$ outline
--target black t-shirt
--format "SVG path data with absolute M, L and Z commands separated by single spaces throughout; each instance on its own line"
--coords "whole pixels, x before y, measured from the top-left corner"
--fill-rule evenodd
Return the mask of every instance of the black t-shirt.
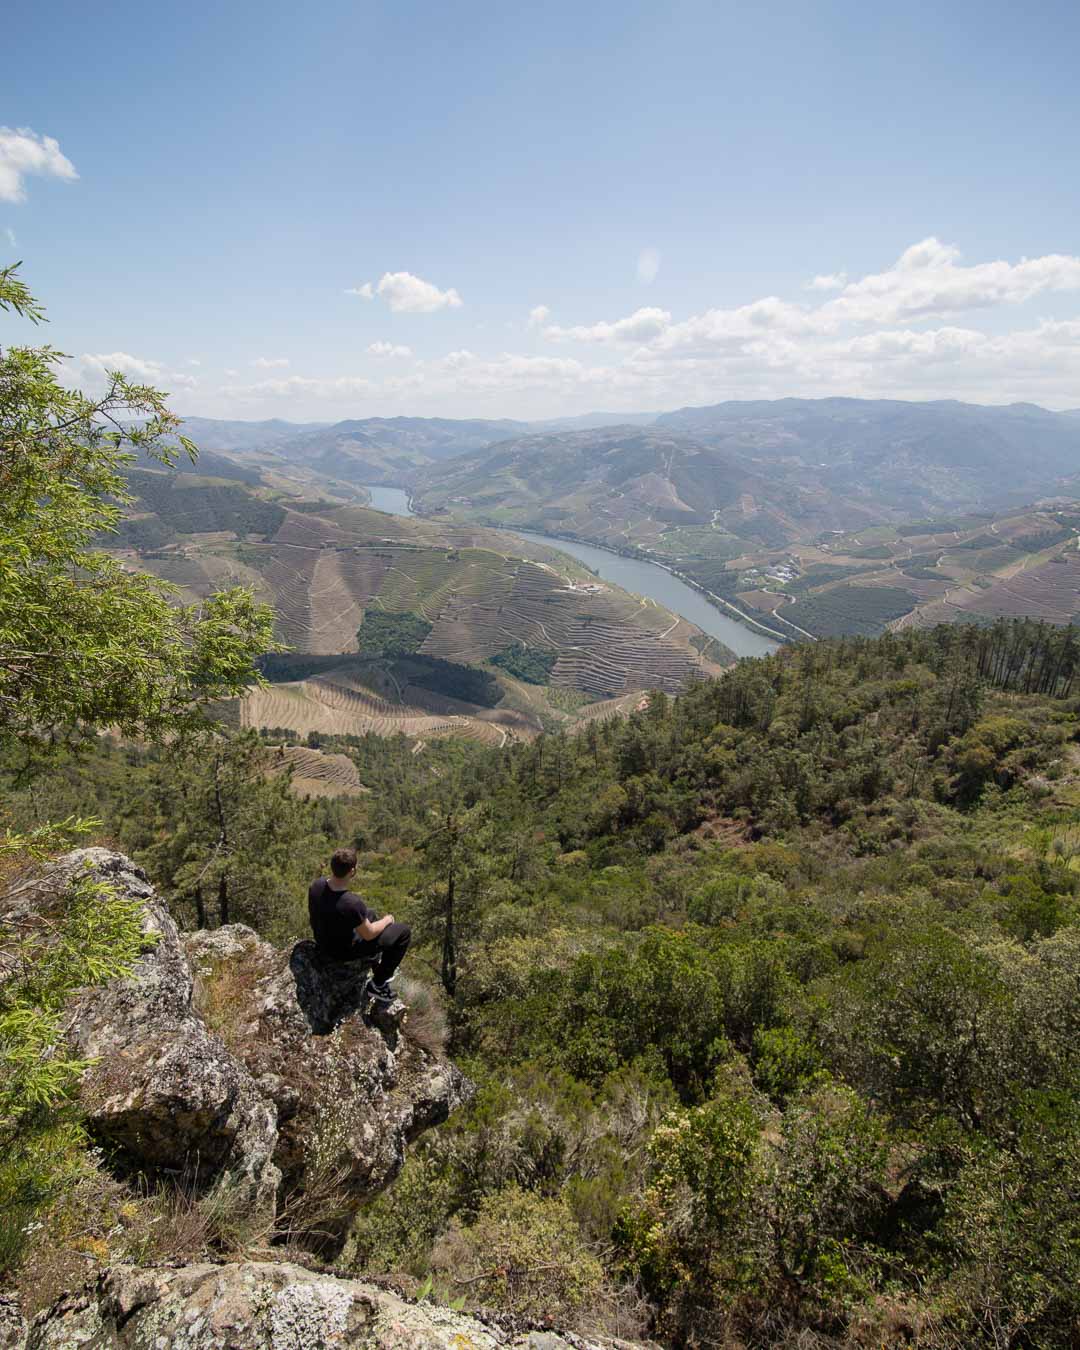
M 309 887 L 309 916 L 316 942 L 321 952 L 332 959 L 343 959 L 357 953 L 353 944 L 354 930 L 361 923 L 374 917 L 358 895 L 348 890 L 337 891 L 331 888 L 326 878 L 320 878 Z

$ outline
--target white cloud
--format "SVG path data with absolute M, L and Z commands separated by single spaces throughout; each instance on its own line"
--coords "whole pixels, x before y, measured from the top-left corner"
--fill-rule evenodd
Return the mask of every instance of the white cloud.
M 542 357 L 504 353 L 497 357 L 487 359 L 465 349 L 452 352 L 431 365 L 433 376 L 447 375 L 452 377 L 452 388 L 484 392 L 495 390 L 505 391 L 540 385 L 557 388 L 570 384 L 592 384 L 602 377 L 601 373 L 572 358 Z
M 16 236 L 14 230 L 9 227 L 5 227 L 5 234 L 9 245 L 13 248 L 17 246 Z
M 136 357 L 120 351 L 107 354 L 84 354 L 77 359 L 79 366 L 88 375 L 104 375 L 109 372 L 116 371 L 126 376 L 152 382 L 163 377 L 164 367 L 161 362 Z
M 248 405 L 338 405 L 344 416 L 366 406 L 374 412 L 391 404 L 404 410 L 430 400 L 470 399 L 483 402 L 494 398 L 525 399 L 535 395 L 557 399 L 583 389 L 598 390 L 611 382 L 603 367 L 589 367 L 576 359 L 519 355 L 508 352 L 488 359 L 467 349 L 455 350 L 406 374 L 389 376 L 377 381 L 358 376 L 291 376 L 243 385 L 226 385 L 218 392 L 227 402 Z
M 671 326 L 658 336 L 658 345 L 667 349 L 707 350 L 712 348 L 737 346 L 773 333 L 782 333 L 808 335 L 822 330 L 814 314 L 773 295 L 731 310 L 713 309 Z
M 847 283 L 847 275 L 845 271 L 840 273 L 817 275 L 806 284 L 806 289 L 814 291 L 829 291 L 842 289 Z
M 225 398 L 246 403 L 256 403 L 266 400 L 280 401 L 301 398 L 322 401 L 340 400 L 378 392 L 379 385 L 363 377 L 304 377 L 295 375 L 276 379 L 266 380 L 247 385 L 223 386 L 219 392 Z
M 28 128 L 14 129 L 4 126 L 0 128 L 0 200 L 16 203 L 26 201 L 24 178 L 34 175 L 69 180 L 77 179 L 78 175 L 72 163 L 62 154 L 55 138 L 39 135 Z
M 551 309 L 546 305 L 541 304 L 532 308 L 529 313 L 528 325 L 531 329 L 545 324 L 551 315 Z
M 195 389 L 199 382 L 190 374 L 170 369 L 164 362 L 135 356 L 122 351 L 97 354 L 87 353 L 64 360 L 61 365 L 61 376 L 64 383 L 70 386 L 86 387 L 94 393 L 104 390 L 112 373 L 117 372 L 134 381 L 153 385 L 167 392 L 172 389 Z
M 658 250 L 653 247 L 646 247 L 639 253 L 636 266 L 638 279 L 646 284 L 650 284 L 655 280 L 660 268 L 661 256 Z
M 1024 303 L 1042 292 L 1080 290 L 1080 257 L 1055 254 L 1011 264 L 1002 260 L 964 267 L 958 263 L 959 251 L 931 237 L 907 249 L 892 267 L 845 285 L 840 295 L 821 309 L 822 317 L 830 322 L 888 323 L 906 319 L 940 317 L 975 309 Z
M 187 358 L 187 365 L 194 367 L 200 367 L 202 363 L 200 359 L 196 358 Z
M 358 287 L 349 289 L 345 292 L 370 301 L 377 296 L 385 300 L 391 310 L 397 312 L 427 313 L 446 308 L 458 308 L 464 304 L 457 290 L 451 288 L 443 291 L 434 285 L 408 272 L 385 273 L 375 286 L 368 282 Z
M 804 340 L 808 351 L 828 336 L 842 337 L 845 328 L 925 321 L 966 311 L 1023 303 L 1044 292 L 1080 291 L 1080 257 L 1057 254 L 1013 263 L 999 262 L 961 266 L 958 250 L 931 237 L 907 249 L 892 267 L 852 282 L 842 274 L 815 277 L 809 287 L 821 291 L 840 288 L 837 296 L 818 304 L 799 304 L 772 295 L 732 309 L 713 308 L 674 323 L 667 311 L 655 308 L 641 309 L 626 318 L 570 327 L 547 326 L 543 334 L 552 341 L 642 344 L 653 352 L 705 356 L 722 351 L 768 354 L 771 363 L 783 348 L 780 338 Z
M 640 308 L 631 315 L 613 322 L 599 322 L 594 324 L 569 327 L 549 326 L 544 329 L 544 336 L 553 341 L 568 341 L 615 343 L 637 343 L 659 337 L 667 328 L 671 320 L 671 313 L 658 308 Z
M 239 373 L 236 369 L 229 368 L 225 368 L 223 373 L 228 377 L 233 378 L 238 377 Z
M 908 399 L 949 398 L 995 403 L 1027 400 L 1053 407 L 1075 407 L 1080 400 L 1080 304 L 1047 317 L 1033 314 L 1007 323 L 1009 310 L 1044 295 L 1080 292 L 1080 258 L 1057 254 L 1011 262 L 964 263 L 956 249 L 932 237 L 912 246 L 891 264 L 864 277 L 823 276 L 791 297 L 767 296 L 731 307 L 716 306 L 676 318 L 665 308 L 644 308 L 619 318 L 566 327 L 551 324 L 547 306 L 535 306 L 529 321 L 551 342 L 582 344 L 573 356 L 562 350 L 539 356 L 458 348 L 437 359 L 383 367 L 381 379 L 347 375 L 285 377 L 227 389 L 227 399 L 270 414 L 317 417 L 404 413 L 538 417 L 596 409 L 639 411 L 740 399 L 841 395 Z
M 290 362 L 288 358 L 269 358 L 260 356 L 254 359 L 250 362 L 250 366 L 260 369 L 272 369 L 285 368 L 289 366 Z
M 379 357 L 405 358 L 413 356 L 412 349 L 405 345 L 396 345 L 386 341 L 379 340 L 372 343 L 366 348 L 367 354 Z

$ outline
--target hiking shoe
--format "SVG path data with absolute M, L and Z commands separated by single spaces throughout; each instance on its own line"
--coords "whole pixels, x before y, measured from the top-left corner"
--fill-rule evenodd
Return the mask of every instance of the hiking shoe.
M 368 991 L 375 1000 L 384 1003 L 389 1003 L 393 1001 L 395 997 L 395 993 L 388 981 L 381 982 L 373 979 L 369 983 Z

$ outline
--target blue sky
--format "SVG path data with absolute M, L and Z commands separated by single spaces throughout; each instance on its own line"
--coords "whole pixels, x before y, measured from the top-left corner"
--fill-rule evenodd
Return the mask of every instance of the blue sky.
M 1073 3 L 1002 4 L 718 3 L 382 4 L 227 0 L 217 6 L 137 4 L 22 6 L 5 20 L 8 60 L 0 106 L 0 242 L 50 308 L 49 340 L 71 354 L 67 377 L 92 386 L 109 364 L 157 379 L 181 411 L 206 415 L 313 419 L 396 414 L 548 417 L 593 410 L 648 410 L 741 397 L 856 395 L 1080 405 L 1080 7 Z M 24 324 L 2 319 L 0 343 L 32 340 Z

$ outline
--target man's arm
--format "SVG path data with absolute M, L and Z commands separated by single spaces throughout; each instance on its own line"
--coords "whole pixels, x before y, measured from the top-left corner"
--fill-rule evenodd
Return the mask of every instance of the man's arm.
M 358 923 L 355 929 L 356 936 L 364 941 L 374 940 L 384 929 L 394 922 L 394 917 L 388 914 L 377 920 L 365 919 Z
M 393 915 L 387 915 L 377 920 L 358 896 L 351 896 L 348 902 L 348 906 L 356 922 L 354 929 L 355 936 L 362 941 L 371 941 L 378 937 L 388 925 L 394 922 Z

